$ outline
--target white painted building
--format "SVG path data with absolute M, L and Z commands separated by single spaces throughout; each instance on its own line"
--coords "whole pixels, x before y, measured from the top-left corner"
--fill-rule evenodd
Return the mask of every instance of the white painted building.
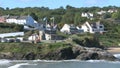
M 45 37 L 46 40 L 51 40 L 51 34 L 47 34 L 46 32 Z
M 117 12 L 117 10 L 113 9 L 109 9 L 108 12 L 111 13 Z
M 9 16 L 6 20 L 7 23 L 12 23 L 24 25 L 35 27 L 35 25 L 36 21 L 30 16 L 29 15 L 27 16 Z
M 99 23 L 101 22 L 97 22 L 93 24 L 88 24 L 90 23 L 86 22 L 81 26 L 81 30 L 82 28 L 84 32 L 94 33 L 98 32 L 101 33 L 105 32 L 104 29 L 104 25 L 102 24 Z
M 92 20 L 93 18 L 93 13 L 83 13 L 82 12 L 81 17 L 85 17 Z
M 86 22 L 81 26 L 81 30 L 82 28 L 84 32 L 87 32 L 94 33 L 92 30 L 92 29 L 91 25 L 87 22 Z
M 70 24 L 72 25 L 65 24 L 60 31 L 64 33 L 71 34 L 75 34 L 84 32 L 83 31 L 83 30 L 78 27 L 79 26 L 75 27 L 77 26 Z
M 106 13 L 107 12 L 102 10 L 98 12 L 96 13 L 100 15 L 101 15 Z
M 66 24 L 64 24 L 64 25 L 60 31 L 66 33 L 70 33 L 70 25 Z

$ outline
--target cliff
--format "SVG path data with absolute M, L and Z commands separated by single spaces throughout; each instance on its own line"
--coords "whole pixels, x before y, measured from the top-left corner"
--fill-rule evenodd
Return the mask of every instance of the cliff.
M 87 60 L 107 60 L 112 61 L 119 60 L 113 56 L 113 55 L 106 51 L 102 49 L 98 48 L 91 47 L 91 48 L 81 46 L 76 44 L 76 45 L 64 43 L 59 43 L 51 44 L 47 45 L 49 44 L 38 44 L 34 45 L 36 44 L 26 43 L 0 43 L 0 59 L 4 59 L 17 60 L 32 60 L 39 59 L 43 60 L 41 59 L 48 60 L 68 60 L 72 59 Z M 1 45 L 2 44 L 4 45 Z

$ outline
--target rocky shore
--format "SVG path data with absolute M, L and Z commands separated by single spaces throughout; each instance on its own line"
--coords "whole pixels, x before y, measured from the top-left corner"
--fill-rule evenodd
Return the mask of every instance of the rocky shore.
M 92 60 L 90 59 L 95 60 L 105 60 L 114 61 L 119 59 L 116 58 L 110 53 L 105 50 L 103 50 L 99 48 L 91 48 L 80 46 L 70 46 L 72 47 L 60 48 L 54 51 L 50 51 L 50 52 L 43 54 L 45 53 L 35 53 L 31 51 L 32 52 L 24 53 L 10 52 L 1 52 L 0 55 L 0 59 L 4 59 L 17 60 L 32 60 L 39 59 L 44 60 L 42 59 L 47 60 L 68 60 L 72 59 L 87 60 Z

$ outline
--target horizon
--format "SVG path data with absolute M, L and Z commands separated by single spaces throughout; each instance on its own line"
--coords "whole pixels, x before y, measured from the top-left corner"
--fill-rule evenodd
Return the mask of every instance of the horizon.
M 0 7 L 4 8 L 4 9 L 8 7 L 8 8 L 12 9 L 16 8 L 20 8 L 33 7 L 48 7 L 50 9 L 54 9 L 62 7 L 64 8 L 68 5 L 69 5 L 76 8 L 87 7 L 98 7 L 102 8 L 100 7 L 114 6 L 120 7 L 120 1 L 119 0 L 113 1 L 115 0 L 80 0 L 82 1 L 76 0 L 77 1 L 65 0 L 66 1 L 62 0 L 57 0 L 57 3 L 56 0 L 50 0 L 52 1 L 48 0 L 36 0 L 38 1 L 34 0 L 11 0 L 13 1 L 7 0 L 9 1 L 4 0 L 0 0 Z

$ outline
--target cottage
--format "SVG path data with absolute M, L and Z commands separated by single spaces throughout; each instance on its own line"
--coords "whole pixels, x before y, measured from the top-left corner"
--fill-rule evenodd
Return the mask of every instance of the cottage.
M 35 33 L 36 34 L 32 34 L 29 38 L 28 36 L 28 40 L 33 42 L 34 43 L 40 42 L 40 40 L 39 35 Z
M 85 17 L 92 20 L 93 18 L 93 13 L 83 13 L 82 12 L 81 17 Z
M 107 11 L 100 10 L 102 11 L 97 12 L 97 14 L 101 15 L 107 13 Z
M 36 23 L 35 25 L 36 22 L 32 17 L 28 15 L 29 16 L 9 16 L 6 20 L 7 23 L 12 23 L 24 25 L 35 27 L 36 27 Z
M 90 24 L 87 22 L 85 23 L 81 26 L 81 29 L 85 30 L 83 31 L 85 32 L 94 33 L 99 32 L 100 33 L 104 32 L 104 25 L 99 22 L 93 23 L 94 24 Z
M 80 28 L 73 25 L 71 25 L 65 24 L 60 31 L 64 33 L 70 34 L 74 34 L 83 32 Z

